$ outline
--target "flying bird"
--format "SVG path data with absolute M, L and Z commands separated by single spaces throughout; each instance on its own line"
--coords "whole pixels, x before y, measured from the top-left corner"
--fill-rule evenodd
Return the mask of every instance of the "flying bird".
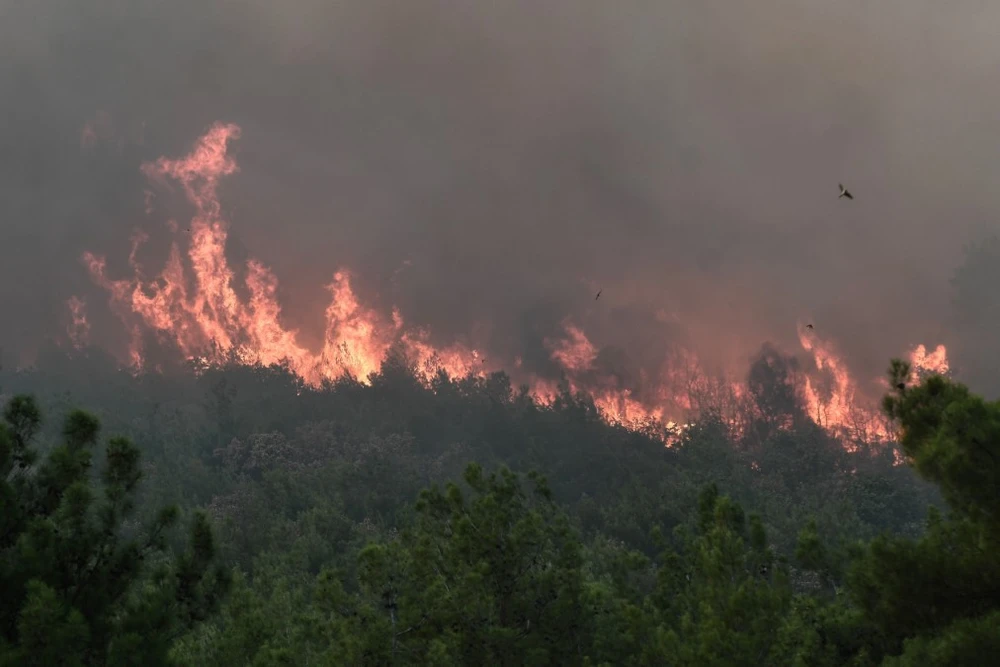
M 839 188 L 840 192 L 838 199 L 845 197 L 852 200 L 854 199 L 853 195 L 847 190 L 843 184 L 838 183 Z
M 815 329 L 814 328 L 813 324 L 807 324 L 806 327 L 807 329 L 811 330 Z
M 595 297 L 595 301 L 599 299 L 603 290 L 602 288 L 601 290 L 599 290 Z

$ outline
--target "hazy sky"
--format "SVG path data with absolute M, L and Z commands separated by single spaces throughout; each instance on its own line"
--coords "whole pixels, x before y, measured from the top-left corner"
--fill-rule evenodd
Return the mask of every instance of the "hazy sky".
M 84 249 L 107 255 L 112 273 L 124 272 L 132 229 L 149 230 L 151 267 L 169 239 L 162 207 L 183 210 L 159 193 L 160 217 L 144 215 L 142 162 L 163 155 L 180 157 L 213 121 L 236 122 L 244 131 L 234 150 L 242 170 L 222 187 L 234 258 L 258 257 L 276 271 L 288 317 L 314 334 L 320 329 L 330 275 L 343 264 L 355 270 L 361 290 L 443 336 L 484 336 L 496 350 L 527 353 L 568 314 L 587 327 L 598 341 L 619 343 L 640 355 L 663 334 L 651 324 L 656 313 L 714 360 L 746 355 L 767 339 L 794 350 L 796 320 L 811 320 L 848 350 L 853 365 L 875 375 L 906 345 L 947 340 L 948 281 L 966 242 L 994 232 L 1000 195 L 1000 85 L 1000 4 L 974 1 L 890 0 L 763 0 L 749 4 L 724 0 L 505 0 L 282 0 L 0 0 L 0 312 L 4 313 L 0 344 L 19 348 L 64 328 L 66 297 L 80 293 L 95 305 L 106 301 L 78 261 Z M 88 123 L 99 139 L 91 149 L 81 148 L 81 132 Z M 838 180 L 855 192 L 855 201 L 836 200 Z

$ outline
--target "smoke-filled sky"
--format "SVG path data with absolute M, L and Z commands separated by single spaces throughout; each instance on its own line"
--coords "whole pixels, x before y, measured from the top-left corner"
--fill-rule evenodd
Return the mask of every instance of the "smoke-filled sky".
M 276 271 L 286 315 L 309 336 L 319 336 L 330 276 L 341 265 L 353 269 L 360 293 L 449 339 L 466 336 L 506 354 L 526 354 L 567 315 L 586 325 L 597 341 L 644 349 L 662 335 L 681 336 L 709 359 L 727 363 L 755 351 L 764 340 L 796 347 L 796 322 L 810 321 L 837 340 L 854 367 L 875 376 L 907 345 L 947 341 L 948 282 L 966 242 L 993 232 L 1000 195 L 1000 87 L 999 4 L 985 2 L 776 0 L 742 3 L 725 0 L 509 0 L 489 3 L 458 0 L 32 0 L 0 0 L 0 312 L 4 313 L 0 344 L 22 350 L 65 328 L 67 297 L 77 293 L 97 305 L 107 301 L 79 261 L 86 249 L 109 257 L 109 273 L 126 273 L 130 236 L 137 227 L 151 234 L 144 261 L 158 269 L 170 237 L 165 216 L 184 217 L 183 196 L 150 185 L 138 167 L 160 156 L 182 157 L 214 121 L 235 122 L 244 130 L 232 149 L 241 168 L 220 189 L 234 260 L 254 255 Z M 854 202 L 836 199 L 838 180 L 854 191 Z M 155 192 L 156 214 L 144 214 L 145 189 Z

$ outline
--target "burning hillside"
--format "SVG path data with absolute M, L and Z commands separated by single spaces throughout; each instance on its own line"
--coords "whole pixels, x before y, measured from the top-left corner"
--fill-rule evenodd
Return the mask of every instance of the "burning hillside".
M 633 427 L 653 423 L 675 426 L 686 423 L 709 408 L 725 416 L 737 427 L 741 408 L 753 400 L 753 387 L 738 373 L 714 376 L 704 371 L 695 351 L 666 343 L 661 365 L 625 375 L 616 371 L 603 348 L 569 317 L 563 321 L 562 334 L 543 340 L 551 361 L 559 371 L 556 375 L 527 368 L 519 357 L 506 364 L 496 362 L 492 355 L 459 342 L 443 346 L 433 344 L 430 332 L 409 324 L 397 307 L 363 304 L 352 286 L 352 273 L 344 268 L 333 273 L 321 347 L 311 350 L 285 322 L 277 296 L 278 280 L 268 267 L 253 258 L 238 272 L 225 256 L 229 225 L 223 216 L 218 195 L 219 180 L 239 170 L 227 147 L 241 134 L 238 125 L 216 124 L 180 159 L 163 158 L 143 166 L 144 175 L 163 189 L 179 186 L 195 211 L 188 224 L 169 223 L 176 236 L 164 267 L 153 278 L 146 274 L 136 255 L 147 235 L 135 234 L 130 259 L 131 277 L 112 278 L 104 258 L 88 251 L 83 257 L 93 279 L 109 293 L 111 306 L 130 332 L 129 363 L 140 368 L 148 360 L 143 344 L 151 333 L 187 357 L 210 364 L 234 357 L 248 364 L 283 364 L 312 386 L 349 375 L 365 383 L 393 350 L 401 351 L 427 380 L 441 368 L 452 376 L 482 375 L 504 369 L 515 381 L 527 384 L 537 400 L 547 403 L 558 393 L 560 380 L 572 391 L 589 395 L 606 419 Z M 869 440 L 888 435 L 872 397 L 851 375 L 832 343 L 808 328 L 799 331 L 801 351 L 811 362 L 786 378 L 811 418 L 825 428 Z M 916 372 L 948 372 L 947 352 L 942 345 L 930 352 L 921 344 L 909 354 Z M 72 318 L 69 337 L 75 346 L 85 345 L 89 331 L 84 302 L 75 296 L 69 302 Z

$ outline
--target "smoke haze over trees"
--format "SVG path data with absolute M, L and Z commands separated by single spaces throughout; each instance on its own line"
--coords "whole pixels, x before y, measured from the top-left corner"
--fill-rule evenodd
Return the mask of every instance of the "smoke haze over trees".
M 242 171 L 222 184 L 223 212 L 233 225 L 229 250 L 235 259 L 256 256 L 277 272 L 285 314 L 310 345 L 317 343 L 329 276 L 342 264 L 358 273 L 358 289 L 447 341 L 464 336 L 503 357 L 544 358 L 543 339 L 571 314 L 604 343 L 623 347 L 642 366 L 649 338 L 691 342 L 708 363 L 743 365 L 765 340 L 794 349 L 796 320 L 815 320 L 847 353 L 848 363 L 867 383 L 886 359 L 919 342 L 952 342 L 949 280 L 964 244 L 990 233 L 996 170 L 982 136 L 990 133 L 999 101 L 982 81 L 1000 50 L 982 27 L 996 21 L 996 8 L 895 1 L 857 7 L 776 0 L 745 9 L 716 2 L 680 3 L 511 2 L 495 7 L 439 0 L 324 3 L 294 0 L 275 8 L 268 2 L 80 3 L 47 1 L 4 5 L 0 24 L 3 170 L 0 239 L 0 308 L 19 317 L 2 342 L 10 360 L 30 360 L 40 339 L 65 330 L 67 297 L 86 296 L 96 339 L 120 347 L 124 335 L 78 259 L 87 248 L 104 253 L 120 272 L 136 227 L 152 236 L 141 257 L 149 267 L 162 263 L 169 235 L 165 219 L 187 220 L 183 199 L 149 186 L 138 166 L 162 155 L 181 155 L 215 120 L 238 122 L 245 132 L 235 149 Z M 847 208 L 835 199 L 837 180 L 848 181 L 859 199 Z M 37 265 L 47 270 L 29 285 L 16 278 Z M 607 290 L 598 310 L 586 298 L 599 285 Z M 146 189 L 155 190 L 155 214 L 144 215 Z
M 1000 396 L 1000 246 L 995 149 L 1000 100 L 995 90 L 1000 5 L 902 0 L 844 4 L 818 0 L 723 1 L 322 0 L 0 1 L 0 569 L 0 664 L 317 665 L 953 665 L 984 664 L 1000 650 L 999 405 L 980 398 Z M 837 200 L 838 181 L 856 197 Z

